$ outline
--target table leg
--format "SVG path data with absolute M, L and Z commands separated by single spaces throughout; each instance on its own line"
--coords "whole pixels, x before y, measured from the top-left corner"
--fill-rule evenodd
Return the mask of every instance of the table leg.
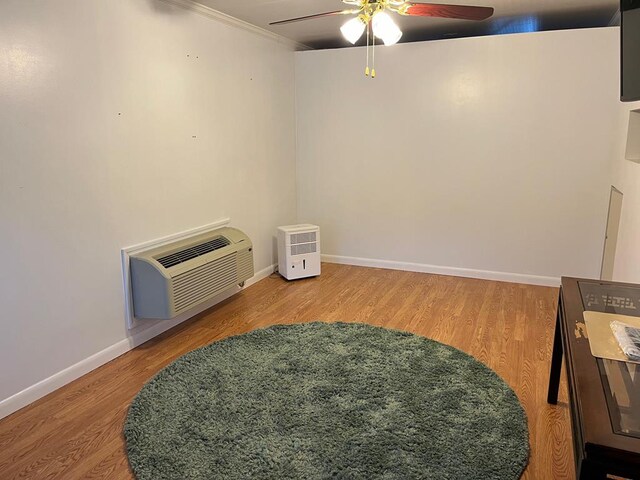
M 586 460 L 583 460 L 579 468 L 579 472 L 577 474 L 577 480 L 606 480 L 610 478 L 605 470 L 600 466 Z
M 561 326 L 561 316 L 560 318 L 561 307 L 559 303 L 558 308 L 555 330 L 551 363 L 550 377 L 549 381 L 547 402 L 550 404 L 557 404 L 558 393 L 559 387 L 563 353 L 562 349 Z

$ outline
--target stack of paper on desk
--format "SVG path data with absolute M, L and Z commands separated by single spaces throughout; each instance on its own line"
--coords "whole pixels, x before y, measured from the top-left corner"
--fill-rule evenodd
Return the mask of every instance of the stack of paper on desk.
M 640 361 L 640 329 L 619 321 L 612 321 L 610 324 L 611 329 L 621 349 L 627 357 L 636 361 Z

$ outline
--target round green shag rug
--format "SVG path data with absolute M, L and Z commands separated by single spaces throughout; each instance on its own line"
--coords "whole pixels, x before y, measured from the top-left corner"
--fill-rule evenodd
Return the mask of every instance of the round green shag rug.
M 529 450 L 526 417 L 516 395 L 493 371 L 462 351 L 416 335 L 362 324 L 333 323 L 312 323 L 286 326 L 276 326 L 229 338 L 186 354 L 157 374 L 140 392 L 130 407 L 124 430 L 130 465 L 138 480 L 247 479 L 518 479 L 527 463 Z

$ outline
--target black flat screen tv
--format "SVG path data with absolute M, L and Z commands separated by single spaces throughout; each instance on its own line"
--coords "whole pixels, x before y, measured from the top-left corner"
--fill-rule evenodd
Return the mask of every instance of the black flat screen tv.
M 621 100 L 625 102 L 640 100 L 640 0 L 621 0 Z

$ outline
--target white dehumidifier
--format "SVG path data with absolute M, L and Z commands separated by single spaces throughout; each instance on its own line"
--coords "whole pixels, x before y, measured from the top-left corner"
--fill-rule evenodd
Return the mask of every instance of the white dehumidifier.
M 285 279 L 290 280 L 311 277 L 320 275 L 321 271 L 320 246 L 320 234 L 318 226 L 307 224 L 302 224 L 298 225 L 294 225 L 278 227 L 278 246 L 279 272 Z

